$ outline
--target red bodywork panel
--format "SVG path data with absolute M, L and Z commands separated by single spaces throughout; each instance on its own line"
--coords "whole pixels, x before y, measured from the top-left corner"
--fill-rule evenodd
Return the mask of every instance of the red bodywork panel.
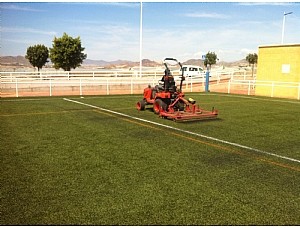
M 144 100 L 145 98 L 148 104 L 153 104 L 155 100 L 156 97 L 162 98 L 166 98 L 170 99 L 171 97 L 171 93 L 169 92 L 163 92 L 165 91 L 160 92 L 156 92 L 155 97 L 152 96 L 153 92 L 153 88 L 145 88 L 144 91 Z
M 148 87 L 144 89 L 144 96 L 143 94 L 144 98 L 149 99 L 151 99 L 152 93 L 152 88 L 148 88 Z

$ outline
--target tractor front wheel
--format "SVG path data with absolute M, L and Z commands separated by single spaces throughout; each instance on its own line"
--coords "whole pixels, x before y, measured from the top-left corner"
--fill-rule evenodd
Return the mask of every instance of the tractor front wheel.
M 155 114 L 159 114 L 161 109 L 165 111 L 166 111 L 167 108 L 167 104 L 160 99 L 156 99 L 153 104 L 153 110 Z
M 146 102 L 145 100 L 140 100 L 142 101 L 137 102 L 136 106 L 137 110 L 141 111 L 145 110 Z

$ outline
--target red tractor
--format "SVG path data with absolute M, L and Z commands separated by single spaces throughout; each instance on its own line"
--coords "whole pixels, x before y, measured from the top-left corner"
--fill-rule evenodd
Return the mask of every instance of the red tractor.
M 182 90 L 182 84 L 185 79 L 183 75 L 182 64 L 175 59 L 171 58 L 166 58 L 163 62 L 165 66 L 165 73 L 158 85 L 154 87 L 149 86 L 144 89 L 144 95 L 143 99 L 136 104 L 136 108 L 141 111 L 145 110 L 146 105 L 153 105 L 153 109 L 154 113 L 159 115 L 160 117 L 174 120 L 175 121 L 188 121 L 195 120 L 212 119 L 216 119 L 218 115 L 218 110 L 213 108 L 212 111 L 207 111 L 199 107 L 199 105 L 196 105 L 196 101 L 191 98 L 187 100 L 183 97 L 185 96 Z M 175 81 L 168 66 L 167 61 L 171 61 L 175 62 L 180 66 L 182 75 L 181 76 L 180 85 L 178 89 L 176 85 Z

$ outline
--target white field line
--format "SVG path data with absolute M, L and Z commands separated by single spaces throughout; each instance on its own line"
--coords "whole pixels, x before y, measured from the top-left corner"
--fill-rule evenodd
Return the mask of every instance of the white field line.
M 77 101 L 65 98 L 63 98 L 64 100 L 93 108 L 110 113 L 136 120 L 143 122 L 149 123 L 155 125 L 181 132 L 192 135 L 211 140 L 225 144 L 245 149 L 259 153 L 268 155 L 286 160 L 295 162 L 300 163 L 300 160 L 280 155 L 265 151 L 253 148 L 239 144 L 219 139 L 201 134 L 181 129 L 162 124 L 155 122 L 136 117 L 132 116 L 122 113 L 103 108 L 96 106 Z

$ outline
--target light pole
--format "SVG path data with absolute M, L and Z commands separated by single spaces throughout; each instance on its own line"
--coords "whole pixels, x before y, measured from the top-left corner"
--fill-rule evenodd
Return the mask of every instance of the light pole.
M 142 9 L 143 5 L 142 4 L 142 0 L 140 3 L 140 51 L 139 49 L 140 53 L 140 58 L 139 56 L 140 60 L 139 71 L 139 76 L 142 77 L 142 25 L 143 21 L 142 18 L 143 20 Z
M 282 37 L 281 44 L 283 44 L 284 36 L 284 31 L 285 23 L 285 19 L 286 15 L 292 14 L 294 12 L 290 12 L 286 13 L 284 12 L 283 20 L 282 33 Z

